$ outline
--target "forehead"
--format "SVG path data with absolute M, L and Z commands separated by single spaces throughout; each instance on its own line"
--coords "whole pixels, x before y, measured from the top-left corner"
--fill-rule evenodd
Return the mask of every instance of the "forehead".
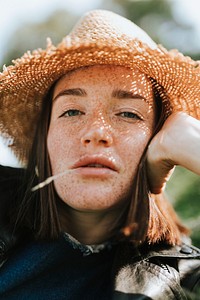
M 132 69 L 121 66 L 107 65 L 97 65 L 93 66 L 90 66 L 77 69 L 69 72 L 57 81 L 54 91 L 60 90 L 60 88 L 67 87 L 74 85 L 80 85 L 95 86 L 99 87 L 103 84 L 104 88 L 109 86 L 112 87 L 117 85 L 121 88 L 125 88 L 133 91 L 134 93 L 134 88 L 141 89 L 145 89 L 147 92 L 152 93 L 152 86 L 150 80 L 147 76 L 136 69 Z

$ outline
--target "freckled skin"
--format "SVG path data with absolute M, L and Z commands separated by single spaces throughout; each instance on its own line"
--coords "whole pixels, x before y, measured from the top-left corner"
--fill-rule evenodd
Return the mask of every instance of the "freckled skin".
M 84 176 L 73 171 L 59 178 L 54 182 L 55 188 L 59 196 L 70 208 L 84 212 L 108 211 L 114 208 L 120 211 L 125 202 L 129 201 L 131 188 L 133 183 L 139 161 L 146 145 L 152 134 L 154 123 L 154 104 L 152 88 L 150 81 L 142 74 L 138 71 L 119 66 L 94 66 L 75 70 L 67 74 L 58 81 L 55 87 L 53 97 L 55 98 L 62 90 L 69 89 L 80 88 L 85 90 L 87 95 L 83 96 L 71 95 L 64 95 L 57 97 L 53 104 L 47 143 L 53 175 L 57 174 L 66 170 L 71 170 L 75 162 L 85 155 L 103 155 L 117 166 L 117 171 L 113 172 L 107 176 Z M 124 90 L 140 95 L 146 99 L 120 99 L 113 97 L 112 92 L 117 89 Z M 73 116 L 63 115 L 64 111 L 75 110 L 81 113 Z M 123 112 L 130 112 L 139 115 L 139 118 L 135 118 L 124 116 Z

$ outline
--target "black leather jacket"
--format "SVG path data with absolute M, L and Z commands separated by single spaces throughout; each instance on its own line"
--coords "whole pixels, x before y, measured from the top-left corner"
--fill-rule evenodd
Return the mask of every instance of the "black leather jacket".
M 170 300 L 178 299 L 183 300 L 187 299 L 200 300 L 200 250 L 192 246 L 183 244 L 182 246 L 170 247 L 159 245 L 152 247 L 146 246 L 136 250 L 131 244 L 123 244 L 119 245 L 113 268 L 113 272 L 114 290 L 113 299 L 120 300 L 142 300 L 146 299 L 161 300 Z M 7 226 L 6 213 L 11 205 L 11 201 L 14 197 L 18 186 L 23 175 L 23 170 L 0 166 L 0 266 L 2 266 L 18 245 L 25 241 L 22 233 L 15 235 L 12 234 L 12 230 Z
M 200 299 L 200 250 L 192 246 L 183 244 L 181 247 L 162 247 L 162 245 L 158 245 L 158 246 L 149 250 L 147 245 L 145 252 L 134 253 L 129 244 L 128 249 L 121 249 L 119 257 L 120 257 L 121 264 L 116 271 L 114 299 L 123 300 L 141 300 L 145 299 L 160 300 L 183 300 L 190 299 L 195 300 Z

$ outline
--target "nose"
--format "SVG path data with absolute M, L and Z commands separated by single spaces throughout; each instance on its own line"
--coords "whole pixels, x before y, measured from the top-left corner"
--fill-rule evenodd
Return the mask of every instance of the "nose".
M 89 127 L 83 135 L 81 139 L 81 143 L 85 146 L 88 146 L 89 144 L 98 146 L 101 145 L 107 147 L 111 146 L 113 142 L 113 139 L 111 129 L 107 126 L 108 127 L 104 126 L 106 125 L 100 126 L 98 124 L 94 124 Z

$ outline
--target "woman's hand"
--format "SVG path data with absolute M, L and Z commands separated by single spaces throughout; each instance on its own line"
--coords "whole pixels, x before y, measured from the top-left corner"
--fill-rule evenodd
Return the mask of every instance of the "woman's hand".
M 158 133 L 152 140 L 149 146 L 147 153 L 147 169 L 150 185 L 151 192 L 156 194 L 161 193 L 164 188 L 166 183 L 169 179 L 173 171 L 175 165 L 179 165 L 188 169 L 191 171 L 200 175 L 200 121 L 182 112 L 178 112 L 173 114 L 167 119 L 162 128 Z

